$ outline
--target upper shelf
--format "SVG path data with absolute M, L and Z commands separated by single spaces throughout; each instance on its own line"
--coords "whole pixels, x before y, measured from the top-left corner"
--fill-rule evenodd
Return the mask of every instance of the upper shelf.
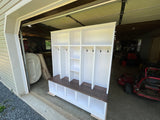
M 114 40 L 115 22 L 113 22 L 111 23 L 104 24 L 98 25 L 88 26 L 86 27 L 74 28 L 66 30 L 56 31 L 51 32 L 52 44 L 53 45 L 69 45 L 73 46 L 80 45 L 89 45 L 87 46 L 96 45 L 104 45 L 102 46 L 108 45 L 112 45 Z
M 81 43 L 81 31 L 79 30 L 77 31 L 71 31 L 70 34 L 70 45 L 80 45 Z
M 98 28 L 93 30 L 91 29 L 87 29 L 82 31 L 82 45 L 112 45 L 112 40 L 113 42 L 112 37 L 113 39 L 112 35 L 113 37 L 113 32 L 112 28 L 108 29 L 102 28 L 104 29 L 100 28 Z
M 52 45 L 69 45 L 69 32 L 59 32 L 61 33 L 56 34 L 58 33 L 54 34 L 55 33 L 51 34 L 52 41 Z

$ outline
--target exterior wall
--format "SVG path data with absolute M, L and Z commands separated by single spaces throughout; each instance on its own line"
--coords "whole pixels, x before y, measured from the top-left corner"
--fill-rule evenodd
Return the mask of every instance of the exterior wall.
M 12 7 L 19 3 L 22 0 L 1 0 L 0 3 L 0 81 L 6 86 L 14 92 L 16 93 L 16 89 L 13 75 L 12 68 L 10 61 L 9 54 L 8 55 L 8 50 L 4 34 L 4 28 L 5 12 L 6 12 Z

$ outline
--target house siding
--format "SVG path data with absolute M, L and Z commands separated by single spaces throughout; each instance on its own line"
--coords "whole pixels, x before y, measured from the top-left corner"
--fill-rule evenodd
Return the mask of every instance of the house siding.
M 16 88 L 13 75 L 12 68 L 10 61 L 8 50 L 4 34 L 4 27 L 5 13 L 11 8 L 20 2 L 22 0 L 1 0 L 0 3 L 0 81 L 7 87 L 11 90 L 13 90 L 13 92 L 16 92 Z

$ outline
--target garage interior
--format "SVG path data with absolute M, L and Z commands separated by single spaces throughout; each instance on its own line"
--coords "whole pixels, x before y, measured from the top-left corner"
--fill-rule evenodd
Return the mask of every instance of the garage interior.
M 114 49 L 112 65 L 110 88 L 108 97 L 108 101 L 107 120 L 143 120 L 141 119 L 150 120 L 158 120 L 160 117 L 159 111 L 160 103 L 155 101 L 146 99 L 138 96 L 134 94 L 128 94 L 125 92 L 123 87 L 118 84 L 118 78 L 123 74 L 128 73 L 135 77 L 141 72 L 143 66 L 149 63 L 153 63 L 157 65 L 160 63 L 160 20 L 160 1 L 156 0 L 140 0 L 142 1 L 134 0 L 116 0 L 106 4 L 106 0 L 87 0 L 83 1 L 77 0 L 77 1 L 59 8 L 58 8 L 23 21 L 21 26 L 21 30 L 23 38 L 22 48 L 24 45 L 25 53 L 39 53 L 43 54 L 47 67 L 52 77 L 52 67 L 51 44 L 51 39 L 50 32 L 53 31 L 84 26 L 92 25 L 111 22 L 115 21 L 117 22 L 114 45 Z M 63 110 L 79 119 L 87 120 L 96 118 L 91 117 L 90 114 L 79 108 L 55 96 L 54 97 L 47 94 L 48 90 L 48 81 L 41 77 L 40 80 L 30 86 L 30 90 L 36 94 L 41 98 L 45 98 L 48 102 L 52 103 Z M 136 60 L 127 61 L 126 57 L 128 53 L 132 53 L 136 56 Z

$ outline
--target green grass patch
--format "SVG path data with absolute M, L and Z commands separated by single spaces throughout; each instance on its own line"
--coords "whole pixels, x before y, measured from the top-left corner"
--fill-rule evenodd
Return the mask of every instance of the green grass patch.
M 0 105 L 0 113 L 3 112 L 6 107 L 2 105 Z

